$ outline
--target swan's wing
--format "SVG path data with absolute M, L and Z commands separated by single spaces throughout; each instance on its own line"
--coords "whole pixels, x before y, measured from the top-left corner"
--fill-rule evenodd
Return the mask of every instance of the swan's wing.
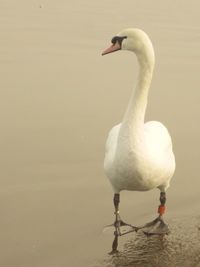
M 109 151 L 114 149 L 115 150 L 117 143 L 117 142 L 119 131 L 121 124 L 121 123 L 119 124 L 114 126 L 110 131 L 108 135 L 107 142 L 106 140 L 106 145 L 105 150 L 106 148 L 106 153 L 109 152 Z
M 175 159 L 172 144 L 171 137 L 166 127 L 162 123 L 155 121 L 152 121 L 145 123 L 144 127 L 145 131 L 144 132 L 144 138 L 145 148 L 147 163 L 147 169 L 151 170 L 151 167 L 154 166 L 152 172 L 155 177 L 160 183 L 159 188 L 162 190 L 166 190 L 169 185 L 169 182 L 174 173 L 175 169 Z
M 147 156 L 158 168 L 161 168 L 162 172 L 161 172 L 163 176 L 169 179 L 171 178 L 174 172 L 175 168 L 175 159 L 173 151 L 172 142 L 171 137 L 167 129 L 164 125 L 159 122 L 155 121 L 152 121 L 145 123 L 145 132 L 144 139 Z
M 115 152 L 116 150 L 118 137 L 119 131 L 121 124 L 121 123 L 112 128 L 109 133 L 108 136 L 106 143 L 105 151 L 104 168 L 105 170 L 111 166 L 115 156 Z
M 168 151 L 170 153 L 172 153 L 172 142 L 171 137 L 166 127 L 161 123 L 157 121 L 151 121 L 146 123 L 145 124 L 145 142 L 147 146 L 148 144 L 149 149 L 152 149 L 156 151 L 154 152 L 161 153 Z

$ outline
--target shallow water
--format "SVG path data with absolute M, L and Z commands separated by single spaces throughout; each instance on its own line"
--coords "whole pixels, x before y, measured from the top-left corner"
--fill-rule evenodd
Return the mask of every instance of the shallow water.
M 146 267 L 163 266 L 173 266 L 171 267 L 180 266 L 200 266 L 200 257 L 199 253 L 200 247 L 200 223 L 199 218 L 191 218 L 183 217 L 178 219 L 174 219 L 170 221 L 171 226 L 171 230 L 170 234 L 164 237 L 162 236 L 152 236 L 146 237 L 143 233 L 139 233 L 135 234 L 126 241 L 124 245 L 123 250 L 113 256 L 109 256 L 94 266 L 115 266 L 138 267 L 142 266 Z
M 199 120 L 200 108 L 199 104 L 200 30 L 199 5 L 198 0 L 186 1 L 170 1 L 164 4 L 159 1 L 105 1 L 73 1 L 69 3 L 62 0 L 36 1 L 12 0 L 0 2 L 0 75 L 0 92 L 1 150 L 0 207 L 1 213 L 0 264 L 5 267 L 18 266 L 57 266 L 142 266 L 162 266 L 198 266 L 199 236 L 199 184 L 200 133 Z M 156 66 L 150 94 L 146 120 L 161 120 L 168 128 L 172 136 L 177 164 L 177 170 L 167 194 L 167 211 L 166 218 L 172 230 L 170 235 L 161 241 L 154 237 L 147 239 L 141 235 L 129 235 L 120 239 L 120 254 L 114 257 L 108 256 L 113 236 L 102 234 L 103 226 L 113 222 L 112 190 L 104 175 L 102 166 L 105 142 L 109 129 L 121 120 L 137 74 L 137 66 L 134 56 L 124 52 L 102 57 L 101 52 L 109 44 L 112 37 L 123 28 L 132 26 L 144 29 L 150 36 L 154 45 L 156 54 Z M 125 221 L 139 225 L 151 220 L 156 216 L 159 194 L 157 190 L 144 193 L 122 192 L 121 203 L 121 214 Z
M 199 218 L 191 218 L 183 217 L 176 219 L 170 220 L 171 227 L 170 228 L 170 234 L 164 237 L 162 236 L 151 236 L 147 237 L 141 232 L 133 235 L 125 243 L 122 250 L 118 253 L 114 255 L 108 256 L 101 262 L 95 265 L 95 267 L 100 266 L 125 266 L 129 267 L 133 266 L 135 267 L 144 266 L 149 267 L 158 266 L 173 266 L 171 267 L 180 266 L 200 266 L 200 258 L 199 254 L 200 248 L 200 223 Z

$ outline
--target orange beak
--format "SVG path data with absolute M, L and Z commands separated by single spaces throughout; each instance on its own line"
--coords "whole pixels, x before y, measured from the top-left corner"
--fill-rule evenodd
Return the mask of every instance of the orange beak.
M 113 44 L 108 48 L 102 52 L 102 56 L 107 54 L 110 53 L 120 50 L 121 50 L 121 47 L 119 43 L 117 42 L 114 44 Z

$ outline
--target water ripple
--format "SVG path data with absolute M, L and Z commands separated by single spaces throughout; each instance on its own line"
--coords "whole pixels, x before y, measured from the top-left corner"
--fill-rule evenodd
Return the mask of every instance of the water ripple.
M 179 266 L 184 267 L 200 267 L 200 217 L 196 218 L 186 218 L 184 217 L 180 219 L 174 219 L 170 221 L 171 231 L 169 235 L 164 237 L 158 236 L 154 236 L 146 237 L 143 233 L 139 233 L 125 243 L 123 250 L 114 256 L 110 256 L 103 260 L 95 266 L 118 267 L 160 267 L 166 267 L 164 266 L 177 267 Z

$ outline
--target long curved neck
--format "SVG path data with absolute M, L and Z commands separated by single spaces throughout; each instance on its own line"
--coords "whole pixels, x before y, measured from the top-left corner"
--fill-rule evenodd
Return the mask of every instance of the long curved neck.
M 138 60 L 139 66 L 139 71 L 138 78 L 135 90 L 132 93 L 126 112 L 123 118 L 120 134 L 121 135 L 125 137 L 133 137 L 141 133 L 141 130 L 143 130 L 144 121 L 146 108 L 147 106 L 148 93 L 152 78 L 153 71 L 154 67 L 154 54 L 153 49 L 150 50 L 142 54 L 136 54 Z

